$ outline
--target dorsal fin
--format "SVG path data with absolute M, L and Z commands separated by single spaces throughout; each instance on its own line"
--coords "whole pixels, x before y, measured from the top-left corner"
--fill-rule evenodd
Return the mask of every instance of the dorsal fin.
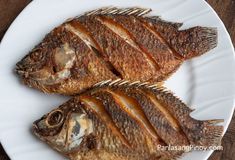
M 161 92 L 168 94 L 168 93 L 174 95 L 173 93 L 168 90 L 163 86 L 160 84 L 152 84 L 148 82 L 143 82 L 137 81 L 131 82 L 126 80 L 118 79 L 114 81 L 110 80 L 104 81 L 99 83 L 94 86 L 97 87 L 103 87 L 107 86 L 114 87 L 121 87 L 125 85 L 127 87 L 142 88 L 149 90 L 156 90 L 156 89 Z M 168 120 L 172 125 L 174 129 L 178 130 L 179 128 L 178 124 L 177 124 L 175 119 L 171 116 L 167 116 L 169 115 L 169 112 L 163 107 L 162 106 L 154 97 L 151 93 L 152 92 L 146 92 L 140 91 L 142 92 L 151 99 L 152 102 L 158 106 L 158 109 L 165 115 Z M 179 98 L 178 99 L 183 103 Z
M 125 8 L 109 7 L 104 7 L 102 8 L 90 11 L 84 14 L 87 16 L 92 15 L 112 14 L 115 15 L 113 14 L 122 15 L 127 15 L 142 16 L 147 14 L 152 11 L 150 8 L 143 8 L 135 7 Z
M 113 80 L 111 79 L 102 81 L 95 84 L 92 86 L 94 87 L 111 86 L 122 86 L 127 85 L 125 86 L 141 87 L 141 86 L 144 87 L 151 89 L 163 89 L 163 87 L 165 91 L 165 87 L 162 86 L 162 82 L 157 83 L 153 84 L 148 82 L 132 81 L 122 79 L 118 78 L 120 79 Z
M 167 94 L 171 94 L 175 97 L 182 103 L 184 103 L 183 101 L 172 92 L 161 84 L 163 83 L 161 82 L 153 84 L 148 82 L 132 81 L 130 81 L 122 79 L 118 79 L 114 80 L 110 79 L 109 80 L 105 80 L 97 83 L 92 87 L 96 88 L 108 86 L 113 87 L 119 87 L 123 86 L 139 88 L 149 89 L 155 91 L 153 90 L 157 90 L 163 93 Z M 188 109 L 192 112 L 194 111 L 194 109 L 186 105 Z

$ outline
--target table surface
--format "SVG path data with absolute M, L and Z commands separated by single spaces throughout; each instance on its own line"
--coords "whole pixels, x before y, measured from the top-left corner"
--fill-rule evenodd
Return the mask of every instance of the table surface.
M 11 23 L 20 12 L 31 0 L 0 0 L 0 40 L 1 40 L 8 27 L 9 27 Z M 235 43 L 235 0 L 207 0 L 207 1 L 215 10 L 223 21 L 226 27 L 229 32 L 233 42 L 234 45 Z M 234 159 L 235 155 L 235 114 L 234 114 L 228 130 L 222 140 L 223 151 L 215 151 L 208 160 L 230 160 Z M 0 160 L 9 160 L 9 159 L 0 143 Z

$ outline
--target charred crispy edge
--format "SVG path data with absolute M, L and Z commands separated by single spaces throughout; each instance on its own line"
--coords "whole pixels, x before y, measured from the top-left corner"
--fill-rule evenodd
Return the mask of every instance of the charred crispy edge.
M 93 53 L 102 61 L 113 74 L 118 77 L 122 78 L 122 76 L 120 72 L 114 67 L 110 61 L 109 62 L 107 57 L 106 59 L 106 54 L 104 53 L 99 45 L 89 33 L 84 26 L 77 21 L 76 22 L 70 21 L 70 23 L 65 25 L 65 27 L 68 31 L 77 36 L 89 47 L 92 52 Z M 77 26 L 74 26 L 75 25 Z
M 131 147 L 131 146 L 128 141 L 121 133 L 115 124 L 110 116 L 106 111 L 102 103 L 100 100 L 93 98 L 89 96 L 82 95 L 78 97 L 82 102 L 83 104 L 84 102 L 84 108 L 85 106 L 88 110 L 92 110 L 98 116 L 99 116 L 104 123 L 110 130 L 111 128 L 112 133 L 120 139 L 123 144 L 129 148 Z M 93 104 L 90 104 L 91 103 Z
M 90 11 L 84 14 L 88 16 L 91 15 L 96 15 L 100 14 L 98 15 L 107 14 L 111 14 L 116 15 L 114 14 L 123 15 L 129 15 L 142 16 L 147 14 L 152 11 L 150 8 L 141 8 L 137 7 L 123 8 L 109 7 L 106 7 L 102 8 Z
M 123 39 L 134 48 L 136 49 L 142 53 L 144 57 L 146 57 L 152 66 L 157 70 L 161 69 L 160 68 L 159 64 L 156 62 L 150 53 L 139 46 L 136 42 L 132 34 L 120 24 L 114 21 L 110 18 L 104 16 L 100 16 L 96 18 L 113 32 Z M 116 29 L 117 28 L 119 29 Z
M 190 143 L 198 145 L 210 146 L 219 144 L 222 137 L 223 130 L 223 126 L 218 126 L 214 124 L 216 124 L 222 122 L 222 120 L 203 120 L 205 121 L 196 120 L 192 118 L 192 120 L 195 120 L 198 125 L 201 121 L 203 124 L 202 128 L 197 128 L 201 130 L 199 135 L 194 135 L 195 134 L 193 130 L 189 132 L 184 130 L 183 128 L 184 128 L 183 124 L 178 123 L 181 127 L 186 136 L 189 138 L 190 135 L 187 134 L 191 134 L 199 138 L 199 140 L 195 142 L 195 141 L 189 139 Z M 158 91 L 162 93 L 167 94 L 171 97 L 172 97 L 180 103 L 185 110 L 186 108 L 189 118 L 190 116 L 189 114 L 195 110 L 188 107 L 188 106 L 177 97 L 175 97 L 173 93 L 168 90 L 163 86 L 156 84 L 151 84 L 148 82 L 142 82 L 138 81 L 132 82 L 126 80 L 118 79 L 113 81 L 112 80 L 108 80 L 100 82 L 94 85 L 94 88 L 97 88 L 111 86 L 115 87 L 122 86 L 138 88 L 155 92 L 156 91 Z

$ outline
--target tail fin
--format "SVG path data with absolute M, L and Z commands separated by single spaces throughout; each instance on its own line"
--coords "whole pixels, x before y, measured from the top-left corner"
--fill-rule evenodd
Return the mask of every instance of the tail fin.
M 182 25 L 182 23 L 176 23 L 165 21 L 161 19 L 158 17 L 146 17 L 145 23 L 146 21 L 156 32 L 161 34 L 162 38 L 166 41 L 169 46 L 175 53 L 179 57 L 186 59 L 189 59 L 201 55 L 217 46 L 217 28 L 203 27 L 198 26 L 184 30 L 179 30 L 179 29 Z
M 209 147 L 210 146 L 217 146 L 221 144 L 222 135 L 223 131 L 223 126 L 214 125 L 221 122 L 224 120 L 209 120 L 207 121 L 203 121 L 201 130 L 198 134 L 198 131 L 196 136 L 195 134 L 197 141 L 195 141 L 195 145 L 205 146 Z
M 178 41 L 176 38 L 176 43 L 170 43 L 174 46 L 175 50 L 185 58 L 188 59 L 198 56 L 199 56 L 216 47 L 217 45 L 217 30 L 216 28 L 200 27 L 194 27 L 187 30 L 179 31 L 178 36 Z

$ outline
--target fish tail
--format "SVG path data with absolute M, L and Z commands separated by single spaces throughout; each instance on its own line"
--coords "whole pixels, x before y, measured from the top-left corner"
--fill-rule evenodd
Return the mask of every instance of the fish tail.
M 209 27 L 204 27 L 198 26 L 183 30 L 180 30 L 180 27 L 184 24 L 180 23 L 176 23 L 165 21 L 161 19 L 158 17 L 149 17 L 141 21 L 143 21 L 152 28 L 159 36 L 163 43 L 165 43 L 169 48 L 176 58 L 181 59 L 190 59 L 201 55 L 216 47 L 218 42 L 217 34 L 217 28 Z
M 222 122 L 222 120 L 206 120 L 208 121 L 203 121 L 203 127 L 201 129 L 200 133 L 194 133 L 198 135 L 194 136 L 198 138 L 198 141 L 196 141 L 196 145 L 205 146 L 209 147 L 210 146 L 218 146 L 222 143 L 221 142 L 223 131 L 223 126 L 215 125 L 216 124 Z
M 186 30 L 180 31 L 178 37 L 177 35 L 178 39 L 174 39 L 171 43 L 174 47 L 176 51 L 179 54 L 186 59 L 190 59 L 194 57 L 196 57 L 202 55 L 212 49 L 216 47 L 218 42 L 217 34 L 217 29 L 215 28 L 205 27 L 201 27 L 197 26 Z

